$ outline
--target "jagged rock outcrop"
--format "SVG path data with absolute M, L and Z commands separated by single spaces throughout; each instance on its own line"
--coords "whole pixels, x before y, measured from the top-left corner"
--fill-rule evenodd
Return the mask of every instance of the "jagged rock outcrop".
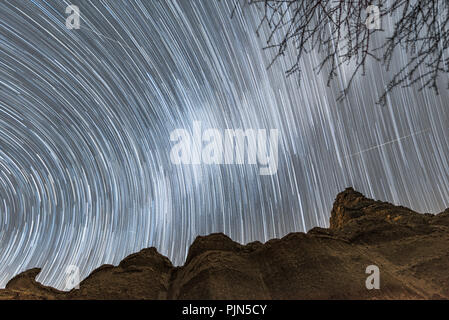
M 159 254 L 155 248 L 148 248 L 127 257 L 116 267 L 109 265 L 105 265 L 95 270 L 84 280 L 80 284 L 80 288 L 73 290 L 68 294 L 68 298 L 73 299 L 79 299 L 88 298 L 92 296 L 96 299 L 166 299 L 170 276 L 173 266 L 169 259 Z
M 245 245 L 238 244 L 222 233 L 199 237 L 191 245 L 184 267 L 174 267 L 168 259 L 160 254 L 153 248 L 143 250 L 126 258 L 117 266 L 106 265 L 97 269 L 80 284 L 80 289 L 65 293 L 39 284 L 34 279 L 40 270 L 33 269 L 19 275 L 10 281 L 5 290 L 0 290 L 0 299 L 431 299 L 448 299 L 449 293 L 449 209 L 437 215 L 417 213 L 407 208 L 369 199 L 349 187 L 337 196 L 332 210 L 329 229 L 315 228 L 307 233 L 292 233 L 281 239 L 273 239 L 264 244 L 256 242 Z M 380 273 L 380 290 L 367 290 L 365 283 L 367 277 L 366 268 L 371 265 L 379 266 Z
M 65 292 L 57 290 L 53 288 L 43 285 L 39 283 L 35 280 L 36 276 L 40 273 L 41 269 L 39 268 L 34 268 L 21 273 L 10 280 L 7 284 L 5 290 L 0 290 L 0 299 L 28 299 L 26 300 L 35 299 L 57 299 L 64 296 Z

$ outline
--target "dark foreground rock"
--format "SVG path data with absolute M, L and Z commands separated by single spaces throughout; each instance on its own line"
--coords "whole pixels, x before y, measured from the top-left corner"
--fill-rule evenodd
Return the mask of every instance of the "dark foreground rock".
M 145 249 L 126 258 L 117 266 L 106 265 L 97 269 L 80 284 L 80 289 L 63 292 L 39 284 L 34 280 L 40 269 L 33 269 L 25 272 L 12 279 L 4 290 L 0 290 L 0 299 L 449 299 L 449 209 L 437 215 L 420 214 L 406 208 L 369 199 L 350 188 L 338 195 L 332 210 L 329 229 L 315 228 L 307 233 L 292 233 L 281 239 L 273 239 L 264 244 L 256 242 L 242 246 L 221 233 L 197 238 L 191 246 L 184 267 L 174 267 L 168 259 L 157 252 L 155 248 Z M 368 276 L 365 271 L 371 264 L 380 268 L 380 290 L 367 290 L 365 282 Z

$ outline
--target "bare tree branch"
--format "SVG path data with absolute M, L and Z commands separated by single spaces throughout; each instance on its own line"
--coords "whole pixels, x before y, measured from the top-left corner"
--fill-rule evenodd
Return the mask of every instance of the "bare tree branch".
M 344 98 L 350 88 L 355 76 L 359 73 L 365 76 L 367 60 L 372 59 L 379 62 L 389 71 L 392 60 L 398 48 L 403 48 L 408 55 L 408 62 L 394 75 L 378 102 L 386 105 L 388 93 L 397 87 L 409 87 L 418 83 L 419 89 L 432 88 L 438 94 L 438 77 L 449 72 L 448 48 L 449 44 L 449 0 L 268 0 L 236 0 L 235 11 L 238 7 L 255 6 L 260 10 L 262 17 L 257 32 L 266 24 L 269 32 L 266 36 L 266 49 L 274 50 L 274 57 L 269 66 L 285 54 L 287 49 L 292 46 L 296 49 L 296 57 L 286 72 L 287 76 L 300 72 L 300 61 L 303 56 L 312 51 L 322 54 L 323 58 L 317 67 L 317 71 L 328 70 L 328 86 L 344 63 L 354 65 L 354 70 L 339 99 Z M 394 20 L 393 32 L 389 35 L 382 29 L 367 28 L 367 8 L 375 4 L 379 9 L 379 19 L 390 17 Z M 383 35 L 384 43 L 378 48 L 373 47 L 373 40 L 376 33 Z

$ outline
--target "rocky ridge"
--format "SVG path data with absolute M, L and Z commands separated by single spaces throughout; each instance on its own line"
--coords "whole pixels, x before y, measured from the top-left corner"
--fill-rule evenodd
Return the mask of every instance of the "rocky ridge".
M 437 215 L 417 213 L 407 208 L 369 199 L 349 187 L 337 196 L 331 214 L 329 229 L 315 228 L 306 233 L 291 233 L 281 239 L 274 239 L 265 243 L 255 242 L 244 245 L 235 242 L 222 233 L 197 237 L 191 246 L 184 267 L 174 267 L 169 259 L 159 254 L 155 248 L 144 249 L 125 258 L 118 266 L 106 265 L 99 267 L 80 283 L 80 288 L 66 293 L 40 284 L 35 279 L 41 269 L 31 269 L 11 279 L 4 290 L 0 290 L 0 299 L 449 299 L 449 209 Z M 368 276 L 365 271 L 368 265 L 377 265 L 380 271 L 380 290 L 367 290 L 365 283 Z

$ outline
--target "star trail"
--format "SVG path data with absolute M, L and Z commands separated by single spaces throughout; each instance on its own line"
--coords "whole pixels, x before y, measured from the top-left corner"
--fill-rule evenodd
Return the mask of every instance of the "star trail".
M 0 288 L 15 275 L 29 268 L 42 267 L 38 282 L 63 289 L 67 265 L 79 266 L 82 278 L 104 263 L 117 264 L 126 256 L 143 248 L 154 246 L 177 265 L 183 265 L 190 243 L 199 235 L 222 231 L 237 242 L 263 241 L 320 226 L 327 227 L 333 201 L 337 193 L 350 186 L 370 197 L 406 206 L 420 212 L 438 213 L 449 206 L 449 95 L 445 89 L 438 96 L 431 90 L 398 89 L 391 94 L 386 107 L 376 105 L 377 98 L 388 82 L 390 74 L 370 63 L 366 76 L 356 78 L 344 102 L 335 102 L 351 70 L 341 70 L 337 82 L 327 88 L 325 74 L 315 74 L 320 57 L 312 52 L 301 61 L 302 78 L 284 76 L 295 53 L 291 52 L 268 68 L 273 54 L 264 48 L 263 28 L 259 38 L 255 32 L 261 18 L 257 9 L 237 10 L 231 20 L 233 2 L 205 0 L 188 1 L 112 0 L 87 1 L 0 0 Z M 179 128 L 190 130 L 196 120 L 208 128 L 279 129 L 279 161 L 276 175 L 260 176 L 258 167 L 245 164 L 227 165 L 173 165 L 170 160 L 170 132 Z M 67 30 L 65 9 L 70 3 L 80 7 L 81 29 Z M 398 53 L 392 66 L 398 68 L 407 58 L 406 53 Z

